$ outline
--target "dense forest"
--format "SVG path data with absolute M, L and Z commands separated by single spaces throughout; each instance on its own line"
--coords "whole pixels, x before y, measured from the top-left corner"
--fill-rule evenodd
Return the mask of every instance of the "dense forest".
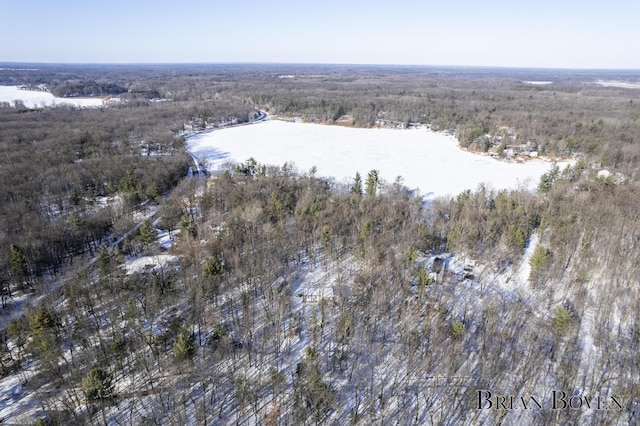
M 104 108 L 0 108 L 0 255 L 2 303 L 0 310 L 0 383 L 20 383 L 0 404 L 5 423 L 74 424 L 541 424 L 632 424 L 638 421 L 640 396 L 637 362 L 639 296 L 636 274 L 640 260 L 639 189 L 636 175 L 640 151 L 640 90 L 597 85 L 598 80 L 630 81 L 638 76 L 624 72 L 503 69 L 284 65 L 50 66 L 0 72 L 0 84 L 44 85 L 59 95 L 89 94 L 73 87 L 115 89 L 122 101 Z M 347 186 L 289 166 L 261 164 L 259 158 L 228 166 L 217 175 L 185 177 L 194 161 L 183 148 L 188 133 L 254 120 L 260 110 L 282 119 L 297 118 L 329 125 L 410 127 L 419 124 L 455 134 L 463 148 L 503 155 L 522 146 L 546 156 L 576 159 L 572 167 L 551 169 L 541 180 L 537 192 L 478 189 L 426 203 L 400 183 L 381 183 L 375 170 L 361 170 Z M 168 233 L 174 242 L 168 249 L 157 241 L 157 232 Z

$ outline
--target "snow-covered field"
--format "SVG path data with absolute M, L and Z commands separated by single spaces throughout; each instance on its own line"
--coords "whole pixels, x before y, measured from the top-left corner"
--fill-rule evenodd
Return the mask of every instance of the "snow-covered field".
M 45 106 L 53 106 L 65 104 L 80 107 L 97 107 L 105 105 L 103 98 L 59 98 L 48 92 L 42 91 L 21 90 L 18 86 L 0 86 L 0 102 L 8 102 L 11 106 L 15 106 L 15 101 L 22 101 L 27 108 L 33 108 Z
M 318 176 L 332 177 L 341 182 L 351 182 L 357 171 L 365 179 L 368 172 L 373 169 L 379 170 L 381 178 L 388 183 L 393 183 L 397 176 L 402 176 L 405 185 L 411 189 L 418 189 L 428 199 L 437 196 L 455 195 L 467 189 L 475 190 L 481 182 L 494 189 L 514 189 L 522 187 L 532 190 L 536 188 L 541 175 L 550 169 L 552 163 L 542 160 L 534 160 L 522 163 L 500 161 L 487 156 L 474 154 L 460 149 L 454 137 L 423 128 L 413 129 L 363 129 L 305 123 L 295 123 L 270 120 L 256 124 L 219 130 L 189 138 L 187 146 L 192 155 L 199 160 L 205 159 L 208 170 L 214 172 L 228 161 L 243 162 L 252 157 L 261 163 L 281 166 L 286 162 L 293 162 L 300 171 L 305 172 L 316 166 Z
M 548 85 L 553 83 L 553 81 L 541 81 L 536 80 L 532 81 L 522 81 L 523 84 L 540 85 Z
M 640 82 L 634 82 L 612 81 L 606 81 L 600 80 L 595 83 L 597 84 L 604 87 L 614 87 L 632 89 L 640 89 Z

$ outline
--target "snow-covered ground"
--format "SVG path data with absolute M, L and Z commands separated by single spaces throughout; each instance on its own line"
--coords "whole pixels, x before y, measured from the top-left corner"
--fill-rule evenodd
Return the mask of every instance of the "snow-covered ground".
M 169 268 L 176 265 L 178 261 L 178 257 L 171 255 L 155 255 L 153 256 L 145 256 L 132 259 L 126 262 L 125 267 L 127 274 L 131 274 L 140 272 L 151 269 L 162 269 Z
M 22 101 L 27 108 L 33 108 L 45 106 L 53 106 L 65 104 L 80 107 L 97 107 L 105 105 L 103 98 L 59 98 L 48 92 L 44 91 L 21 90 L 18 86 L 0 86 L 0 102 L 8 102 L 11 106 L 15 106 L 15 101 Z
M 640 82 L 634 82 L 612 81 L 606 81 L 600 80 L 595 83 L 601 86 L 608 87 L 613 87 L 633 89 L 640 89 Z
M 483 182 L 493 189 L 514 189 L 520 187 L 535 189 L 542 174 L 550 169 L 552 163 L 542 160 L 534 160 L 522 163 L 500 161 L 487 156 L 474 154 L 460 149 L 455 137 L 423 128 L 413 129 L 365 129 L 271 120 L 255 124 L 218 130 L 190 138 L 187 144 L 188 149 L 195 158 L 205 159 L 207 168 L 213 173 L 228 161 L 243 162 L 252 157 L 261 163 L 281 166 L 286 162 L 293 162 L 299 171 L 305 172 L 316 166 L 318 176 L 332 177 L 340 181 L 351 182 L 357 171 L 365 178 L 369 170 L 377 169 L 384 181 L 391 183 L 400 175 L 404 180 L 404 185 L 412 189 L 418 188 L 427 199 L 437 196 L 455 195 L 467 189 L 474 190 Z
M 6 376 L 0 381 L 0 423 L 7 422 L 7 424 L 29 424 L 33 423 L 33 417 L 39 408 L 41 408 L 34 393 L 26 393 L 23 389 L 23 381 L 34 376 L 37 373 L 32 365 L 25 367 L 26 371 L 22 373 L 18 373 Z

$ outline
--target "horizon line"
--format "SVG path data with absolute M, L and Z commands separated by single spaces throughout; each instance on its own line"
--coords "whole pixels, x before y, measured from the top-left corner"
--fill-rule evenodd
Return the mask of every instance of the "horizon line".
M 219 61 L 215 62 L 211 61 L 159 62 L 51 62 L 25 61 L 0 61 L 0 65 L 37 65 L 44 66 L 48 65 L 63 66 L 169 66 L 210 65 L 237 65 L 286 66 L 342 66 L 365 67 L 400 67 L 423 68 L 458 68 L 481 69 L 506 69 L 529 70 L 549 70 L 604 71 L 636 71 L 640 72 L 640 68 L 619 68 L 543 66 L 487 65 L 421 64 L 397 63 L 360 63 L 306 62 L 278 62 L 256 61 Z

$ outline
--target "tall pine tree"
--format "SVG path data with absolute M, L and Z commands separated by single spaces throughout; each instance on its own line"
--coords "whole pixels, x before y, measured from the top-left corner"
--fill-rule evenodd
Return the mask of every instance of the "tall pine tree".
M 29 275 L 28 265 L 27 260 L 23 252 L 20 248 L 13 244 L 9 245 L 10 255 L 10 265 L 13 281 L 20 286 L 23 286 Z
M 362 195 L 362 181 L 361 176 L 359 172 L 356 172 L 354 184 L 351 188 L 351 193 L 355 194 L 356 195 Z
M 377 188 L 379 184 L 379 171 L 374 169 L 370 171 L 369 171 L 366 182 L 366 192 L 368 196 L 375 196 L 376 194 Z

